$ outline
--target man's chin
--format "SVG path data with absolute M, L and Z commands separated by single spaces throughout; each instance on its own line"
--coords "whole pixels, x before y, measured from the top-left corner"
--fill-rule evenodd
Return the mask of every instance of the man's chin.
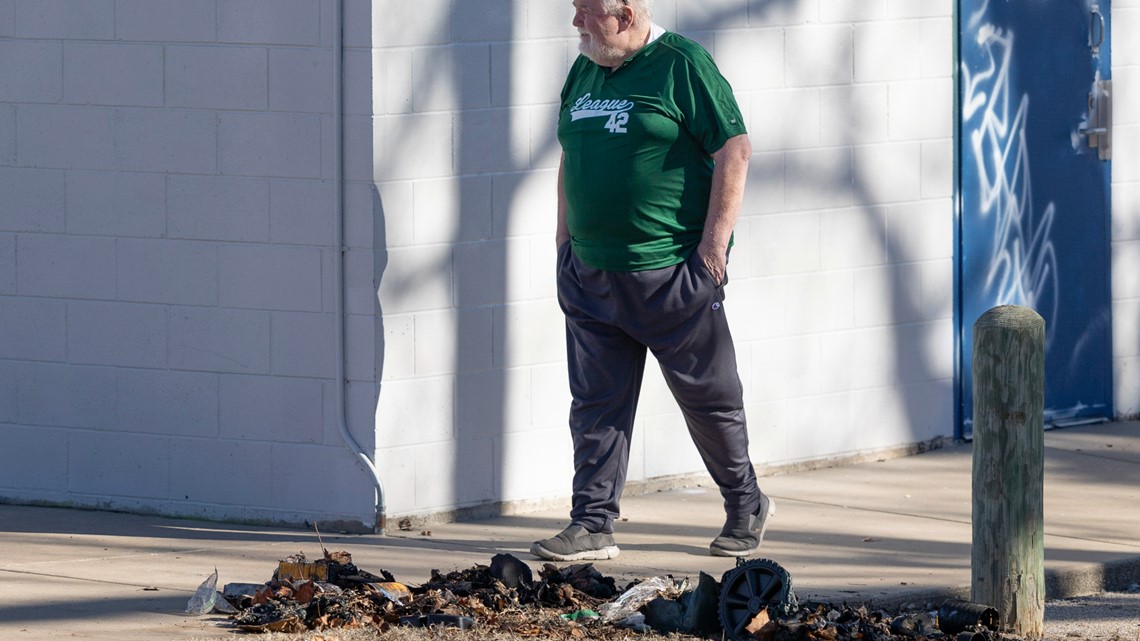
M 620 62 L 620 60 L 615 62 L 615 55 L 608 55 L 597 47 L 591 45 L 587 40 L 583 39 L 579 44 L 579 52 L 583 55 L 599 66 L 611 67 Z

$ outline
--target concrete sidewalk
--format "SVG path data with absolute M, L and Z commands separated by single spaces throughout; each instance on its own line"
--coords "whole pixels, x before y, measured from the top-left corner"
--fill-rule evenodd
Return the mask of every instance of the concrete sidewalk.
M 312 532 L 64 509 L 0 505 L 0 640 L 32 640 L 60 638 L 138 640 L 228 637 L 217 617 L 192 618 L 181 614 L 195 587 L 217 567 L 220 583 L 266 581 L 281 558 L 302 551 L 312 558 L 320 554 L 320 545 Z M 935 602 L 951 594 L 968 595 L 971 537 L 971 446 L 960 445 L 901 459 L 763 478 L 762 488 L 777 499 L 778 509 L 759 557 L 773 558 L 789 571 L 800 599 L 890 604 Z M 1140 421 L 1052 431 L 1046 434 L 1046 571 L 1050 598 L 1089 594 L 1105 589 L 1121 590 L 1140 579 Z M 358 566 L 370 571 L 389 570 L 398 580 L 415 584 L 429 579 L 431 569 L 451 570 L 487 563 L 496 552 L 514 553 L 537 569 L 542 563 L 527 553 L 531 541 L 551 535 L 568 523 L 564 510 L 434 526 L 427 531 L 392 531 L 383 536 L 324 536 L 325 548 L 349 550 Z M 626 498 L 616 536 L 623 553 L 615 560 L 596 563 L 600 571 L 620 581 L 664 574 L 694 578 L 702 571 L 719 578 L 734 561 L 708 556 L 707 547 L 724 518 L 714 489 L 696 488 Z

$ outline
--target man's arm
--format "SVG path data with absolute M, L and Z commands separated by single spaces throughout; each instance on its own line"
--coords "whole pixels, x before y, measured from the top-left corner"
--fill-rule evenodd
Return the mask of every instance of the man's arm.
M 710 199 L 702 240 L 696 251 L 709 273 L 717 283 L 723 282 L 726 270 L 728 244 L 738 217 L 743 198 L 749 160 L 752 153 L 751 143 L 746 133 L 728 139 L 720 150 L 712 154 L 715 164 L 712 179 Z
M 563 153 L 560 160 L 557 181 L 557 204 L 556 241 L 556 249 L 561 247 L 564 243 L 570 240 L 570 235 L 567 222 L 567 201 L 563 182 L 563 178 L 565 154 Z

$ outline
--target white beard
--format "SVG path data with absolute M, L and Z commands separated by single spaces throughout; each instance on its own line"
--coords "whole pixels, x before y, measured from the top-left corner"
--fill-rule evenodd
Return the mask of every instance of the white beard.
M 580 38 L 579 43 L 579 51 L 584 55 L 600 66 L 604 66 L 611 67 L 620 64 L 626 57 L 625 52 L 619 48 L 597 43 L 596 39 L 586 33 L 586 38 Z

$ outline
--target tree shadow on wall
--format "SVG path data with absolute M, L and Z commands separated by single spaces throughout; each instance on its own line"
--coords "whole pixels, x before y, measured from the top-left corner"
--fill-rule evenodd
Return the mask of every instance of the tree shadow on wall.
M 399 269 L 400 281 L 384 288 L 388 304 L 444 281 L 450 289 L 449 308 L 437 311 L 450 319 L 455 337 L 438 336 L 438 344 L 454 344 L 454 357 L 450 365 L 452 446 L 436 442 L 407 447 L 407 458 L 436 457 L 433 461 L 410 462 L 412 474 L 425 473 L 432 463 L 451 468 L 447 490 L 461 518 L 497 514 L 505 497 L 506 468 L 513 455 L 505 432 L 517 395 L 530 393 L 514 386 L 515 375 L 526 368 L 510 350 L 508 338 L 517 332 L 510 278 L 520 267 L 512 264 L 512 213 L 523 194 L 520 177 L 548 168 L 539 160 L 558 153 L 554 129 L 538 134 L 526 124 L 558 101 L 555 94 L 547 105 L 516 106 L 516 87 L 527 86 L 531 69 L 521 70 L 511 37 L 526 33 L 537 17 L 522 18 L 536 3 L 469 0 L 452 3 L 434 31 L 455 34 L 455 25 L 472 20 L 488 20 L 489 39 L 431 48 L 433 74 L 413 77 L 412 96 L 450 95 L 457 108 L 451 117 L 452 178 L 433 186 L 425 179 L 412 180 L 416 198 L 434 189 L 454 190 L 454 228 L 444 240 L 449 249 L 419 260 L 414 275 Z M 906 424 L 925 427 L 944 410 L 932 412 L 927 399 L 952 397 L 951 382 L 942 380 L 928 350 L 914 348 L 930 342 L 914 324 L 925 315 L 921 302 L 908 294 L 914 289 L 911 274 L 891 266 L 915 264 L 903 239 L 883 222 L 886 218 L 867 165 L 856 164 L 852 152 L 829 170 L 788 174 L 788 165 L 795 162 L 794 132 L 783 132 L 778 171 L 783 172 L 785 189 L 831 193 L 847 215 L 864 219 L 878 248 L 863 251 L 890 257 L 875 267 L 885 272 L 890 309 L 882 325 L 891 327 L 890 355 L 899 379 L 891 382 L 895 395 L 902 398 Z M 715 48 L 716 30 L 776 28 L 802 7 L 796 0 L 752 0 L 695 7 L 678 0 L 657 0 L 656 20 Z M 413 146 L 424 131 L 408 127 L 390 134 L 372 155 L 382 184 L 394 165 L 409 159 L 389 157 L 386 151 Z M 412 211 L 384 207 L 377 214 L 376 283 L 392 273 L 385 223 L 412 216 Z M 888 114 L 852 109 L 840 128 L 853 133 L 872 122 L 885 120 Z M 927 394 L 898 393 L 910 376 L 931 388 Z M 565 15 L 567 49 L 573 46 L 570 8 L 561 5 L 548 9 Z M 472 61 L 489 56 L 490 86 L 470 70 L 483 68 Z M 561 344 L 564 331 L 560 325 L 549 327 L 544 339 Z M 549 231 L 554 229 L 554 193 L 550 194 L 550 209 L 527 214 L 549 217 Z M 781 425 L 776 428 L 812 434 L 819 428 L 814 425 Z M 850 150 L 864 144 L 853 135 L 833 145 Z M 860 435 L 853 431 L 845 448 L 861 450 Z M 437 338 L 417 333 L 416 344 L 429 344 Z M 569 437 L 550 446 L 569 449 Z M 520 133 L 529 131 L 539 139 L 523 141 Z M 545 290 L 553 306 L 554 282 Z M 752 122 L 751 131 L 761 131 L 766 123 Z M 416 507 L 430 512 L 435 506 L 424 504 Z M 819 208 L 807 208 L 805 214 L 819 214 Z M 418 106 L 410 95 L 413 116 Z

